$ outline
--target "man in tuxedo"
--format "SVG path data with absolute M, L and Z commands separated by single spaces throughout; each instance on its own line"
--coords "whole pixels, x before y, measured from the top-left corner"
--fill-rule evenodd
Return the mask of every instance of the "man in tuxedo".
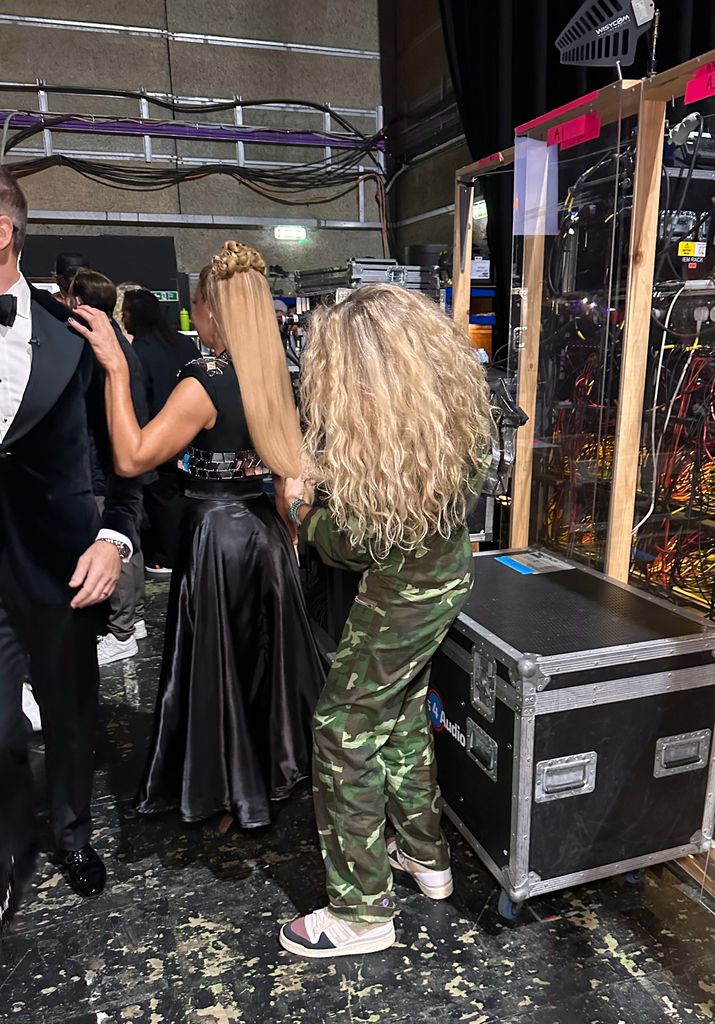
M 27 224 L 27 201 L 8 171 L 0 167 L 0 766 L 9 760 L 17 771 L 11 795 L 0 784 L 0 830 L 7 836 L 0 857 L 17 863 L 23 855 L 27 829 L 19 828 L 13 840 L 19 789 L 30 789 L 21 712 L 21 664 L 28 658 L 33 686 L 42 714 L 50 814 L 55 846 L 54 860 L 63 868 L 73 889 L 82 896 L 96 896 L 104 888 L 106 872 L 101 860 L 90 844 L 93 760 L 99 681 L 96 646 L 104 605 L 116 586 L 123 562 L 132 557 L 141 498 L 140 484 L 114 476 L 104 404 L 104 378 L 88 344 L 37 301 L 17 267 Z M 93 497 L 90 461 L 90 432 L 106 471 L 106 501 L 101 517 Z

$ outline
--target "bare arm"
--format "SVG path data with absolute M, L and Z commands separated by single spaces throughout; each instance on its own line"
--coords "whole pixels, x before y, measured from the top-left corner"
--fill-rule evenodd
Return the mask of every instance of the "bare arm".
M 120 371 L 107 373 L 106 394 L 108 419 L 117 474 L 126 477 L 139 476 L 169 460 L 189 444 L 201 430 L 215 425 L 216 411 L 206 391 L 197 380 L 189 378 L 181 381 L 172 393 L 162 411 L 142 429 L 138 425 L 130 397 L 127 376 Z
M 142 429 L 137 420 L 132 402 L 128 367 L 112 327 L 106 315 L 83 305 L 78 311 L 89 327 L 73 319 L 72 326 L 87 339 L 106 372 L 105 392 L 108 422 L 116 470 L 119 476 L 132 477 L 138 476 L 169 460 L 193 440 L 200 431 L 215 425 L 216 410 L 207 393 L 197 380 L 189 378 L 180 382 L 159 414 Z

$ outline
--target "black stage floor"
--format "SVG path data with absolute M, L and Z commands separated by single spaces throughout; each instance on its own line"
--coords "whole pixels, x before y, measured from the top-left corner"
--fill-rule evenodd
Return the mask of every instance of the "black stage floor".
M 146 750 L 159 663 L 165 590 L 153 585 L 149 599 L 149 639 L 141 644 L 141 657 L 104 670 L 102 684 L 103 713 L 96 790 L 96 846 L 107 859 L 110 884 L 97 901 L 83 901 L 68 890 L 60 875 L 43 860 L 36 885 L 3 949 L 0 976 L 0 1019 L 18 1024 L 234 1024 L 379 1024 L 441 1024 L 446 1021 L 476 1024 L 658 1024 L 715 1020 L 715 914 L 698 901 L 698 892 L 666 870 L 649 873 L 641 889 L 632 889 L 619 878 L 532 902 L 519 925 L 504 924 L 496 913 L 497 888 L 459 837 L 450 829 L 457 894 L 444 904 L 432 904 L 407 884 L 399 884 L 398 945 L 382 954 L 330 962 L 298 960 L 279 950 L 276 935 L 280 923 L 323 903 L 322 873 L 308 794 L 305 790 L 277 810 L 274 828 L 217 839 L 208 828 L 184 828 L 175 817 L 136 818 L 131 802 Z

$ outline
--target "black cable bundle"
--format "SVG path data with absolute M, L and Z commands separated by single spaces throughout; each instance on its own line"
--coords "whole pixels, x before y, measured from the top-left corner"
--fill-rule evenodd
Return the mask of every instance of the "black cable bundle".
M 233 162 L 208 163 L 190 167 L 164 167 L 129 164 L 56 154 L 13 163 L 10 168 L 16 177 L 26 177 L 57 166 L 68 167 L 83 177 L 111 188 L 133 191 L 158 191 L 215 175 L 228 176 L 252 191 L 281 205 L 317 206 L 335 201 L 355 190 L 364 182 L 374 182 L 376 189 L 376 200 L 383 233 L 383 243 L 387 252 L 387 211 L 384 176 L 378 157 L 378 146 L 382 138 L 382 132 L 368 136 L 346 118 L 324 104 L 277 99 L 228 101 L 206 104 L 181 103 L 170 99 L 164 100 L 133 91 L 93 90 L 91 94 L 128 99 L 149 99 L 151 103 L 175 113 L 210 113 L 242 108 L 259 108 L 280 105 L 313 110 L 330 114 L 331 119 L 344 130 L 340 133 L 320 133 L 321 137 L 334 138 L 336 142 L 349 138 L 357 143 L 356 148 L 332 151 L 330 157 L 324 155 L 317 161 L 265 168 L 241 166 Z M 78 120 L 101 132 L 102 119 L 71 113 L 59 115 L 41 115 L 41 123 L 16 131 L 5 143 L 1 159 L 28 140 L 44 131 Z M 88 90 L 56 85 L 51 92 L 86 95 Z M 288 129 L 271 129 L 288 137 L 296 133 Z M 3 134 L 6 139 L 11 120 L 8 116 Z M 141 125 L 143 120 L 122 118 Z M 251 140 L 248 134 L 244 141 L 250 144 Z

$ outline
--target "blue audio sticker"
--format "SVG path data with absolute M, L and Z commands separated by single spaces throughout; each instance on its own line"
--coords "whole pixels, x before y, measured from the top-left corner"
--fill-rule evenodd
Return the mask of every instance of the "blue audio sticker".
M 443 707 L 442 698 L 436 690 L 432 689 L 428 692 L 427 698 L 428 706 L 428 713 L 434 729 L 438 732 L 444 730 Z
M 530 575 L 571 570 L 576 567 L 570 562 L 543 551 L 528 551 L 511 555 L 496 556 L 496 561 L 517 572 L 522 575 Z

